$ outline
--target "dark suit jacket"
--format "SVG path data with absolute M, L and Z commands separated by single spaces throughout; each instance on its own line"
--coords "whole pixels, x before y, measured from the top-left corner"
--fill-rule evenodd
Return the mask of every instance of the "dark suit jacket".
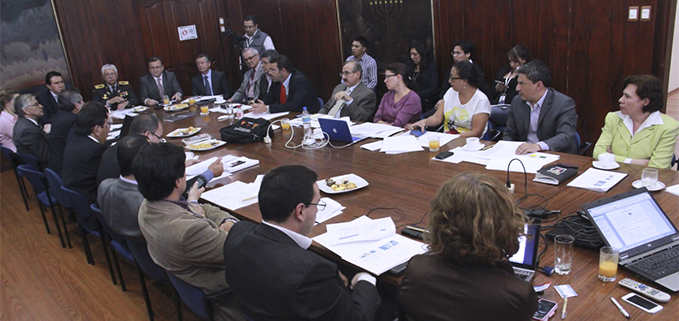
M 575 142 L 575 137 L 577 118 L 575 107 L 575 103 L 573 99 L 549 87 L 547 94 L 540 111 L 538 122 L 537 136 L 539 140 L 545 142 L 549 147 L 553 151 L 569 153 L 575 153 L 577 149 Z M 526 141 L 530 123 L 530 106 L 517 95 L 511 103 L 507 125 L 503 135 L 503 140 L 520 141 Z
M 457 320 L 474 321 L 496 320 L 513 321 L 529 321 L 539 305 L 537 295 L 530 284 L 515 277 L 510 264 L 506 263 L 497 267 L 455 261 L 447 262 L 436 256 L 430 254 L 416 255 L 409 261 L 407 269 L 398 290 L 397 299 L 401 312 L 410 318 L 401 320 L 424 321 L 453 321 Z
M 19 117 L 16 122 L 13 131 L 13 141 L 17 149 L 17 153 L 22 154 L 26 154 L 36 156 L 44 164 L 48 164 L 49 146 L 49 136 L 43 131 L 41 127 L 37 126 L 32 122 L 24 117 Z
M 233 93 L 228 80 L 225 73 L 220 71 L 212 70 L 211 75 L 212 95 L 223 95 L 224 99 L 230 98 Z M 204 96 L 208 95 L 205 88 L 202 74 L 198 74 L 198 75 L 192 78 L 192 95 L 197 95 Z
M 88 198 L 91 202 L 95 202 L 97 198 L 97 173 L 102 156 L 109 144 L 99 144 L 87 136 L 73 135 L 68 139 L 64 153 L 64 162 L 62 172 L 63 183 L 66 187 L 82 194 Z
M 107 100 L 119 96 L 125 100 L 129 102 L 126 108 L 131 108 L 142 103 L 137 97 L 131 87 L 128 81 L 119 81 L 115 88 L 115 90 L 111 93 L 110 87 L 106 84 L 102 84 L 96 85 L 91 100 L 101 102 L 105 104 Z M 112 105 L 113 109 L 117 109 L 117 103 Z
M 368 88 L 363 82 L 359 82 L 355 89 L 351 92 L 350 96 L 353 100 L 350 105 L 346 105 L 341 109 L 340 116 L 341 117 L 349 116 L 352 121 L 359 121 L 364 122 L 368 121 L 375 112 L 376 108 L 376 97 L 375 92 Z M 336 102 L 334 95 L 341 91 L 346 91 L 348 85 L 340 84 L 335 87 L 329 100 L 319 112 L 322 114 L 328 114 L 335 104 Z
M 309 79 L 296 69 L 294 68 L 290 78 L 286 104 L 280 104 L 280 87 L 282 84 L 275 82 L 272 85 L 268 94 L 264 97 L 263 101 L 268 105 L 271 113 L 275 113 L 285 111 L 292 111 L 301 112 L 304 106 L 311 113 L 317 113 L 321 106 L 319 104 L 318 99 Z
M 39 120 L 39 124 L 44 124 L 51 123 L 51 117 L 59 111 L 58 102 L 54 98 L 51 93 L 48 88 L 48 90 L 42 92 L 36 96 L 36 100 L 43 106 L 43 110 L 44 114 Z
M 255 320 L 261 321 L 278 320 L 372 320 L 380 301 L 376 287 L 365 281 L 358 282 L 352 292 L 344 285 L 338 274 L 338 269 L 335 264 L 310 251 L 302 249 L 287 235 L 280 231 L 263 223 L 258 225 L 242 221 L 232 227 L 228 235 L 224 248 L 224 255 L 227 282 L 240 302 L 244 313 Z
M 164 92 L 162 95 L 158 92 L 158 87 L 155 80 L 153 76 L 149 73 L 140 78 L 140 89 L 141 103 L 145 103 L 146 99 L 153 99 L 157 101 L 162 101 L 162 96 L 167 94 L 170 98 L 176 93 L 183 93 L 174 73 L 167 71 L 163 71 L 162 79 Z
M 104 180 L 110 178 L 117 178 L 121 175 L 118 161 L 117 156 L 117 151 L 118 143 L 106 149 L 106 150 L 103 154 L 99 167 L 97 174 L 97 184 L 99 184 Z
M 49 145 L 50 149 L 49 154 L 49 168 L 61 175 L 64 157 L 64 151 L 69 134 L 74 135 L 73 127 L 77 116 L 71 112 L 67 112 L 62 110 L 52 117 L 51 131 L 49 137 Z

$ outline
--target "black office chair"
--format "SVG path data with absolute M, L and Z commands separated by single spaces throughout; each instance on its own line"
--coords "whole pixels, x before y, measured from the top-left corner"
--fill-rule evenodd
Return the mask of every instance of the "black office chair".
M 575 134 L 574 139 L 576 144 L 577 150 L 577 155 L 584 155 L 591 146 L 593 144 L 590 142 L 586 142 L 582 143 L 581 138 L 581 137 L 578 132 L 575 132 Z
M 10 149 L 6 147 L 0 145 L 0 150 L 3 155 L 9 160 L 12 166 L 20 191 L 21 195 L 27 211 L 30 211 L 27 200 L 28 199 L 28 195 L 23 177 L 19 175 L 17 171 L 17 167 L 22 163 L 18 155 Z
M 22 177 L 26 177 L 33 187 L 39 207 L 45 226 L 47 233 L 50 234 L 50 229 L 45 214 L 47 207 L 49 207 L 53 217 L 62 247 L 65 248 L 66 246 L 59 221 L 56 212 L 55 207 L 58 206 L 58 201 L 50 191 L 45 174 L 43 173 L 37 168 L 31 165 L 24 164 L 18 166 L 17 170 Z M 62 221 L 64 221 L 63 216 L 62 212 Z M 64 226 L 65 230 L 68 227 Z

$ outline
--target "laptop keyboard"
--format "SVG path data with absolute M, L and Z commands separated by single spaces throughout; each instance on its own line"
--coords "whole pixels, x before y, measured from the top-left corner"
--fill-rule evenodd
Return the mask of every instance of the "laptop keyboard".
M 529 282 L 531 277 L 532 277 L 533 273 L 528 271 L 515 268 L 514 271 L 516 277 L 522 280 Z
M 657 279 L 661 278 L 679 271 L 679 246 L 677 246 L 655 254 L 632 264 L 629 267 L 646 273 Z

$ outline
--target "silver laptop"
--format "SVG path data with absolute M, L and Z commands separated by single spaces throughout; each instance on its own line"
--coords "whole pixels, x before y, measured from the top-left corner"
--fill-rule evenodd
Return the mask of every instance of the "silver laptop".
M 532 225 L 526 224 L 524 228 L 524 232 L 527 236 L 520 238 L 520 250 L 509 259 L 513 267 L 515 275 L 518 278 L 529 282 L 534 277 L 537 266 L 538 249 L 540 234 L 540 225 Z
M 641 188 L 583 205 L 583 208 L 606 244 L 619 249 L 620 253 L 619 264 L 642 277 L 670 290 L 675 292 L 679 291 L 679 234 L 676 228 L 646 188 Z

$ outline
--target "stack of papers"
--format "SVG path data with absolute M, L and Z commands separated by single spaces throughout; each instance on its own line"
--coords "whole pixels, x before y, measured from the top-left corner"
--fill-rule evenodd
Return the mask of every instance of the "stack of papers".
M 674 195 L 675 195 L 679 196 L 679 184 L 678 184 L 666 188 L 666 191 Z
M 211 112 L 217 112 L 226 114 L 229 111 L 225 108 L 222 108 L 222 106 L 216 106 L 208 110 Z M 241 109 L 245 112 L 253 108 L 249 105 L 241 105 Z M 234 105 L 234 111 L 235 109 L 235 105 L 237 104 L 231 104 Z
M 581 188 L 599 192 L 606 192 L 609 190 L 622 180 L 629 174 L 623 173 L 600 170 L 594 168 L 590 168 L 570 182 L 567 186 Z
M 225 208 L 232 210 L 236 210 L 258 202 L 258 195 L 262 180 L 265 175 L 259 175 L 253 183 L 248 184 L 240 181 L 236 181 L 227 185 L 206 192 L 201 195 L 201 199 L 211 202 Z
M 379 275 L 400 264 L 409 260 L 412 256 L 426 252 L 425 244 L 402 236 L 395 233 L 395 226 L 391 218 L 386 218 L 373 220 L 365 216 L 346 223 L 330 224 L 326 226 L 328 232 L 314 238 L 314 240 L 338 255 L 344 260 L 364 269 L 374 274 Z
M 370 123 L 363 123 L 351 127 L 351 132 L 353 136 L 367 137 L 376 138 L 385 138 L 390 136 L 398 132 L 403 131 L 403 128 L 393 126 L 384 124 Z
M 388 154 L 398 154 L 402 153 L 418 151 L 422 151 L 423 149 L 415 136 L 409 135 L 400 135 L 402 136 L 387 137 L 383 140 L 380 152 L 384 152 Z
M 217 104 L 225 103 L 225 101 L 223 97 L 223 95 L 216 95 L 214 96 L 197 96 L 189 97 L 183 101 L 181 102 L 184 103 L 189 103 L 189 100 L 193 98 L 197 102 L 214 99 L 214 103 Z
M 451 141 L 459 137 L 461 135 L 457 134 L 451 134 L 436 132 L 429 131 L 417 138 L 417 139 L 421 146 L 427 148 L 429 147 L 429 137 L 439 137 L 440 144 L 438 145 L 443 146 L 447 144 Z
M 231 155 L 222 156 L 222 161 L 224 169 L 224 173 L 218 177 L 214 177 L 213 180 L 217 180 L 231 175 L 230 173 L 236 172 L 259 164 L 259 160 Z M 201 174 L 208 170 L 209 165 L 216 161 L 218 157 L 214 157 L 202 161 L 186 168 L 187 181 L 196 176 Z
M 521 163 L 517 161 L 512 162 L 509 171 L 514 172 L 524 172 L 524 166 L 526 173 L 535 174 L 540 169 L 546 165 L 556 161 L 560 158 L 558 155 L 549 154 L 540 152 L 523 155 L 516 155 L 516 149 L 524 142 L 500 141 L 491 148 L 486 150 L 467 150 L 463 147 L 458 147 L 452 150 L 454 155 L 440 161 L 448 162 L 456 164 L 463 161 L 469 162 L 486 166 L 486 169 L 491 170 L 507 171 L 508 166 L 511 160 L 515 159 L 519 159 Z
M 319 209 L 316 215 L 316 219 L 315 223 L 316 225 L 324 222 L 330 219 L 343 213 L 344 207 L 338 202 L 327 197 L 319 199 L 326 204 L 325 208 L 322 210 Z
M 110 116 L 117 119 L 124 119 L 126 115 L 128 115 L 134 117 L 138 116 L 139 114 L 134 112 L 134 108 L 129 108 L 131 109 L 125 109 L 112 111 L 110 112 Z
M 290 112 L 281 112 L 272 114 L 267 112 L 261 113 L 256 113 L 252 112 L 254 113 L 249 113 L 244 115 L 244 117 L 255 118 L 262 118 L 267 120 L 271 120 L 280 117 L 287 115 Z

